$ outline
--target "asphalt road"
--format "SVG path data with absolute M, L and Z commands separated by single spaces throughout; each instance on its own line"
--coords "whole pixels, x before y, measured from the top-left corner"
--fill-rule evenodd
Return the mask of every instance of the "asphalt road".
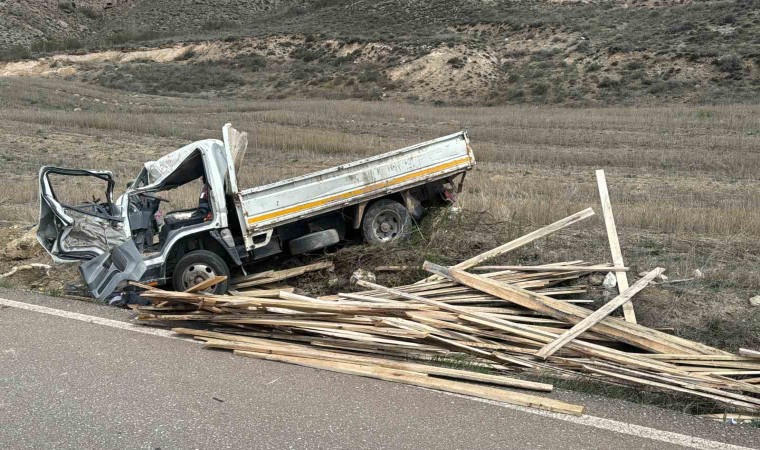
M 760 447 L 760 430 L 744 426 L 731 426 L 665 410 L 589 395 L 559 391 L 549 394 L 554 398 L 586 405 L 586 415 L 580 418 L 540 412 L 402 385 L 272 362 L 237 357 L 228 352 L 205 350 L 195 342 L 151 335 L 0 304 L 0 448 L 215 448 L 466 448 L 659 449 L 684 448 L 678 443 L 698 448 Z M 81 302 L 0 289 L 0 298 L 67 311 L 128 322 L 130 312 Z

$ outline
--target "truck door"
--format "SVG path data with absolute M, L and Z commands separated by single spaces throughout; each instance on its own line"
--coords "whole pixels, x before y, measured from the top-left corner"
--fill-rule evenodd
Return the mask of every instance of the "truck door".
M 128 237 L 124 231 L 123 220 L 117 206 L 113 202 L 113 192 L 114 182 L 110 172 L 59 168 L 47 166 L 41 169 L 39 177 L 40 189 L 40 221 L 37 236 L 40 243 L 53 257 L 57 262 L 87 261 L 98 256 L 127 241 Z

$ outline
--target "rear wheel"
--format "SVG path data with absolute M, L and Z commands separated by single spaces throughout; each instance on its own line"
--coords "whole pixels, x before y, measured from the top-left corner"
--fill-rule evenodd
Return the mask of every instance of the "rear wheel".
M 378 244 L 392 242 L 400 240 L 407 239 L 411 236 L 412 220 L 410 215 L 405 207 L 400 203 L 396 201 L 388 199 L 384 199 L 376 202 L 365 212 L 362 222 L 362 232 L 365 242 L 373 244 Z
M 220 295 L 226 293 L 228 288 L 229 268 L 223 259 L 216 254 L 212 252 L 204 250 L 197 250 L 184 255 L 178 262 L 174 270 L 172 278 L 173 286 L 176 291 L 184 291 L 208 279 L 218 276 L 227 276 L 228 279 L 202 292 Z

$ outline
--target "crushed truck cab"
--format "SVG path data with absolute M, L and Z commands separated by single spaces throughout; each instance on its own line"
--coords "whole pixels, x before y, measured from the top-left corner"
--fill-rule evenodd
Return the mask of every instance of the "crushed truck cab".
M 419 219 L 426 206 L 448 202 L 461 189 L 465 174 L 476 164 L 466 133 L 462 132 L 314 173 L 253 188 L 239 189 L 238 172 L 247 148 L 247 136 L 227 124 L 223 129 L 223 140 L 198 140 L 155 161 L 148 162 L 119 199 L 113 200 L 114 181 L 111 172 L 45 166 L 40 171 L 40 222 L 37 236 L 40 243 L 57 262 L 82 262 L 80 270 L 94 296 L 103 300 L 125 281 L 172 285 L 173 289 L 184 290 L 214 276 L 230 274 L 231 270 L 245 271 L 245 266 L 279 253 L 302 254 L 322 249 L 339 243 L 350 234 L 361 235 L 366 243 L 383 243 L 402 239 L 410 234 L 413 219 Z M 72 201 L 56 194 L 58 187 L 66 184 L 70 177 L 82 177 L 102 186 L 102 198 Z M 199 180 L 202 185 L 197 207 L 165 212 L 169 202 L 160 194 Z M 211 292 L 221 293 L 227 290 L 227 283 L 220 283 Z

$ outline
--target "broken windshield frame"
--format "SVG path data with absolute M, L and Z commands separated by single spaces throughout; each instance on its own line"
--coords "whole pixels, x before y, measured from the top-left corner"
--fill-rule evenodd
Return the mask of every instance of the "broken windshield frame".
M 101 206 L 96 203 L 91 202 L 96 211 L 89 211 L 79 206 L 70 205 L 61 201 L 56 194 L 54 184 L 50 179 L 50 174 L 78 177 L 94 177 L 105 181 L 107 184 L 105 193 L 108 204 L 113 208 L 113 191 L 115 183 L 112 177 L 109 173 L 77 169 L 55 168 L 51 168 L 46 171 L 45 175 L 50 193 L 55 201 L 63 207 L 83 214 L 111 221 L 123 222 L 123 218 L 115 216 L 109 213 L 97 211 Z

